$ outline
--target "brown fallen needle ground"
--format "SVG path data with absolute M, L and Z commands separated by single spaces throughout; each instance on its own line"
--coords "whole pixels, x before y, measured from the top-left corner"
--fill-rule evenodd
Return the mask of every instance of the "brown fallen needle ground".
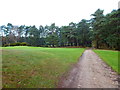
M 80 58 L 80 59 L 77 64 L 73 67 L 65 77 L 63 76 L 58 85 L 58 88 L 118 88 L 118 75 L 107 65 L 98 57 L 96 53 L 95 54 L 92 50 L 88 49 L 90 50 L 86 50 Z

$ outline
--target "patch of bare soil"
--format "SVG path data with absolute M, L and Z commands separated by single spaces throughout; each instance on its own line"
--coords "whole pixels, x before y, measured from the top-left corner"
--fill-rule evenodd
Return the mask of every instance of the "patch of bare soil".
M 107 65 L 98 57 L 98 55 L 91 50 L 86 50 L 80 58 L 79 62 L 71 69 L 67 76 L 62 78 L 59 83 L 58 86 L 58 88 L 118 88 L 118 76 L 116 72 L 115 72 Z

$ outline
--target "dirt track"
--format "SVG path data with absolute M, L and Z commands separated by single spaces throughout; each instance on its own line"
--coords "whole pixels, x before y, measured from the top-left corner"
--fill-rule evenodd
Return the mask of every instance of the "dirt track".
M 107 65 L 98 57 L 96 53 L 95 53 L 91 50 L 86 50 L 81 57 L 78 63 L 72 68 L 66 77 L 62 78 L 60 82 L 59 83 L 58 87 L 61 88 L 118 88 L 118 77 L 116 73 L 112 71 L 110 67 L 107 66 L 109 65 Z

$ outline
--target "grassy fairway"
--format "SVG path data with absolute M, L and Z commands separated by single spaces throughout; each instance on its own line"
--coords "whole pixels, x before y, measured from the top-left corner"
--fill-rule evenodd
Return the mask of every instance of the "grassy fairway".
M 68 70 L 72 64 L 77 62 L 79 57 L 83 53 L 84 49 L 82 48 L 50 48 L 32 47 L 6 47 L 4 48 L 3 49 L 3 87 L 6 88 L 15 87 L 20 88 L 24 87 L 29 88 L 39 88 L 41 87 L 52 88 L 56 87 L 56 85 L 60 76 Z
M 118 51 L 106 50 L 94 50 L 105 62 L 113 68 L 113 70 L 114 70 L 119 73 L 120 73 L 120 67 L 118 67 Z M 119 70 L 118 71 L 118 69 L 119 69 Z

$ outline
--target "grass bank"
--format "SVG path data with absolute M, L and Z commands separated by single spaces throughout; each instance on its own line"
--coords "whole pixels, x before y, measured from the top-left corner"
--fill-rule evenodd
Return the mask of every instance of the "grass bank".
M 85 49 L 83 48 L 51 48 L 33 47 L 25 47 L 27 46 L 22 47 L 18 46 L 20 47 L 6 47 L 2 48 L 3 50 L 2 56 L 3 70 L 3 87 L 6 88 L 41 88 L 39 87 L 46 88 L 54 88 L 58 82 L 59 77 L 69 69 L 72 64 L 77 62 L 79 58 Z
M 112 69 L 120 74 L 120 66 L 117 64 L 119 63 L 118 60 L 118 53 L 120 53 L 119 51 L 105 50 L 93 50 L 94 52 L 98 54 L 101 58 L 102 59 L 110 66 L 112 67 Z

